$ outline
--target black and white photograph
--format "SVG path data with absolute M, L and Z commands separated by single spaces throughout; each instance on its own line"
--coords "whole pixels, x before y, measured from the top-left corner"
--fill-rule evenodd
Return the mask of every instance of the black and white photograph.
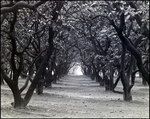
M 0 74 L 1 72 L 1 118 L 64 118 L 149 118 L 149 94 L 150 72 L 150 52 L 149 23 L 150 19 L 149 14 L 149 0 L 126 0 L 122 1 L 118 0 L 99 0 L 93 1 L 83 0 L 79 1 L 57 0 L 1 0 L 1 49 L 0 51 L 1 55 L 0 59 L 1 65 Z

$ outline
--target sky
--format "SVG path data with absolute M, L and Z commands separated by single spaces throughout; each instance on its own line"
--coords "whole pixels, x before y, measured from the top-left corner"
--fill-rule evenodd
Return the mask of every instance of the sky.
M 83 75 L 83 73 L 81 71 L 81 66 L 77 66 L 75 70 L 75 75 Z
M 82 71 L 81 70 L 81 66 L 80 65 L 76 66 L 77 65 L 74 66 L 70 69 L 69 74 L 78 75 L 83 75 Z

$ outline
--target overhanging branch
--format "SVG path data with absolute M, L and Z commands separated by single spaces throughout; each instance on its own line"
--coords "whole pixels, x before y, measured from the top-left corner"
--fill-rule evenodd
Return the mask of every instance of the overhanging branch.
M 1 14 L 9 13 L 10 12 L 14 12 L 18 10 L 18 9 L 25 8 L 29 8 L 30 10 L 37 11 L 37 9 L 36 8 L 42 4 L 46 2 L 47 1 L 40 1 L 34 4 L 28 4 L 25 2 L 21 1 L 19 2 L 18 2 L 12 6 L 10 7 L 2 7 L 1 10 Z

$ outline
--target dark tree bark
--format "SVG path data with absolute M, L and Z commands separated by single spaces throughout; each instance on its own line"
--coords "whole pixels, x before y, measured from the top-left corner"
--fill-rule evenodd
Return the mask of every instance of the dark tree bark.
M 122 92 L 118 91 L 115 90 L 116 87 L 121 77 L 120 73 L 116 80 L 114 84 L 113 85 L 113 92 L 117 93 L 121 93 L 122 95 Z
M 4 80 L 1 74 L 1 85 L 5 84 L 4 83 Z
M 53 71 L 49 70 L 45 79 L 44 84 L 45 82 L 44 86 L 47 87 L 52 87 L 52 79 L 53 81 L 52 76 L 52 72 Z
M 49 47 L 47 51 L 41 64 L 40 65 L 40 66 L 36 74 L 36 75 L 33 80 L 32 83 L 29 88 L 24 98 L 24 102 L 23 106 L 26 106 L 29 102 L 32 96 L 37 84 L 38 84 L 38 82 L 43 72 L 43 70 L 45 70 L 49 59 L 52 54 L 54 48 L 53 44 L 53 40 L 54 32 L 52 28 L 50 26 L 49 28 L 49 41 L 48 41 L 49 43 Z
M 18 84 L 14 83 L 11 90 L 12 90 L 14 98 L 14 103 L 12 103 L 14 108 L 19 108 L 23 107 L 23 100 L 21 96 L 20 90 L 19 89 Z
M 40 5 L 44 3 L 46 3 L 41 1 L 31 5 L 29 5 L 24 2 L 19 2 L 12 6 L 13 7 L 7 8 L 1 8 L 2 14 L 9 12 L 13 12 L 13 14 L 14 16 L 12 21 L 10 21 L 10 30 L 8 33 L 8 35 L 10 38 L 11 43 L 12 47 L 12 51 L 10 61 L 11 59 L 11 65 L 13 73 L 12 79 L 7 76 L 4 71 L 3 68 L 1 68 L 2 76 L 12 91 L 14 97 L 14 101 L 13 105 L 15 109 L 16 108 L 25 107 L 29 102 L 32 96 L 37 84 L 38 84 L 39 79 L 40 79 L 42 74 L 46 67 L 49 59 L 52 54 L 52 53 L 54 49 L 53 42 L 54 32 L 52 28 L 52 27 L 49 26 L 49 40 L 48 38 L 49 47 L 48 47 L 43 60 L 28 90 L 24 98 L 22 100 L 21 95 L 21 93 L 23 89 L 19 90 L 18 83 L 18 78 L 20 75 L 22 70 L 23 62 L 23 55 L 24 51 L 22 52 L 17 52 L 17 48 L 16 39 L 14 34 L 15 30 L 15 24 L 17 20 L 17 10 L 23 7 L 28 7 L 26 8 L 32 9 L 36 11 L 36 8 Z M 57 3 L 55 8 L 53 11 L 53 16 L 52 20 L 56 21 L 58 17 L 59 12 L 61 9 L 63 5 L 63 2 L 59 1 L 56 1 L 56 3 Z M 15 62 L 17 62 L 15 58 L 16 57 L 20 59 L 20 61 L 18 61 L 18 64 Z M 18 65 L 17 67 L 16 64 Z
M 14 99 L 14 103 L 13 104 L 14 108 L 22 107 L 21 106 L 23 101 L 22 100 L 20 90 L 19 92 L 18 81 L 19 75 L 21 74 L 23 62 L 23 52 L 21 53 L 17 52 L 16 45 L 16 40 L 15 36 L 11 35 L 14 34 L 15 30 L 15 24 L 17 20 L 17 13 L 15 12 L 13 13 L 14 17 L 12 21 L 11 20 L 10 28 L 10 32 L 8 34 L 10 38 L 12 47 L 11 60 L 10 58 L 13 75 L 12 76 L 12 81 L 10 76 L 10 78 L 9 78 L 5 75 L 3 73 L 3 76 L 6 82 L 9 86 L 13 94 Z M 15 56 L 19 57 L 20 59 L 20 61 L 18 62 L 18 66 L 17 68 L 16 63 L 17 61 L 15 60 Z
M 123 96 L 125 101 L 129 101 L 132 100 L 131 91 L 130 89 L 129 91 L 129 81 L 126 76 L 125 73 L 125 65 L 124 67 L 125 61 L 125 56 L 126 48 L 124 44 L 122 44 L 123 48 L 123 52 L 121 58 L 121 72 L 120 70 L 121 74 L 120 72 L 121 76 L 121 80 L 123 85 Z
M 150 84 L 149 80 L 149 76 L 150 74 L 148 73 L 144 67 L 142 62 L 142 58 L 140 53 L 133 45 L 128 38 L 123 35 L 122 30 L 123 32 L 123 27 L 125 26 L 124 19 L 124 13 L 122 13 L 120 19 L 120 27 L 117 27 L 112 19 L 111 23 L 115 29 L 119 37 L 122 42 L 126 47 L 130 53 L 134 56 L 137 61 L 137 65 L 139 69 L 142 74 L 144 79 L 146 80 L 148 84 Z
M 42 72 L 41 76 L 36 87 L 36 93 L 39 95 L 43 93 L 43 89 L 44 83 L 45 74 L 46 70 L 44 69 Z M 36 68 L 38 72 L 39 67 L 42 62 L 43 58 L 44 57 L 40 56 L 36 63 Z

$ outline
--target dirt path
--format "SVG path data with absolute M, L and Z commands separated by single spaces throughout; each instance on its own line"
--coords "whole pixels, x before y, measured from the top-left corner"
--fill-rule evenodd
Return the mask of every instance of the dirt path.
M 110 117 L 117 118 L 148 118 L 149 116 L 149 87 L 147 86 L 143 86 L 140 84 L 142 83 L 137 81 L 132 89 L 133 101 L 129 102 L 123 101 L 123 97 L 122 94 L 118 94 L 110 92 L 106 92 L 104 88 L 105 87 L 100 87 L 99 84 L 89 78 L 85 76 L 70 76 L 68 75 L 58 81 L 57 84 L 53 84 L 51 89 L 44 89 L 44 94 L 40 95 L 34 94 L 31 100 L 26 109 L 22 109 L 18 110 L 14 109 L 10 106 L 10 104 L 13 100 L 12 94 L 11 92 L 6 85 L 2 85 L 1 88 L 1 117 L 7 117 L 12 118 L 16 117 L 27 118 L 35 117 L 44 118 L 72 118 L 70 117 L 79 118 L 83 117 L 88 118 L 95 118 L 93 117 L 102 118 L 112 118 Z M 118 85 L 121 85 L 117 87 L 117 90 L 121 90 L 122 88 L 121 84 Z M 23 84 L 23 80 L 20 84 L 21 85 Z

